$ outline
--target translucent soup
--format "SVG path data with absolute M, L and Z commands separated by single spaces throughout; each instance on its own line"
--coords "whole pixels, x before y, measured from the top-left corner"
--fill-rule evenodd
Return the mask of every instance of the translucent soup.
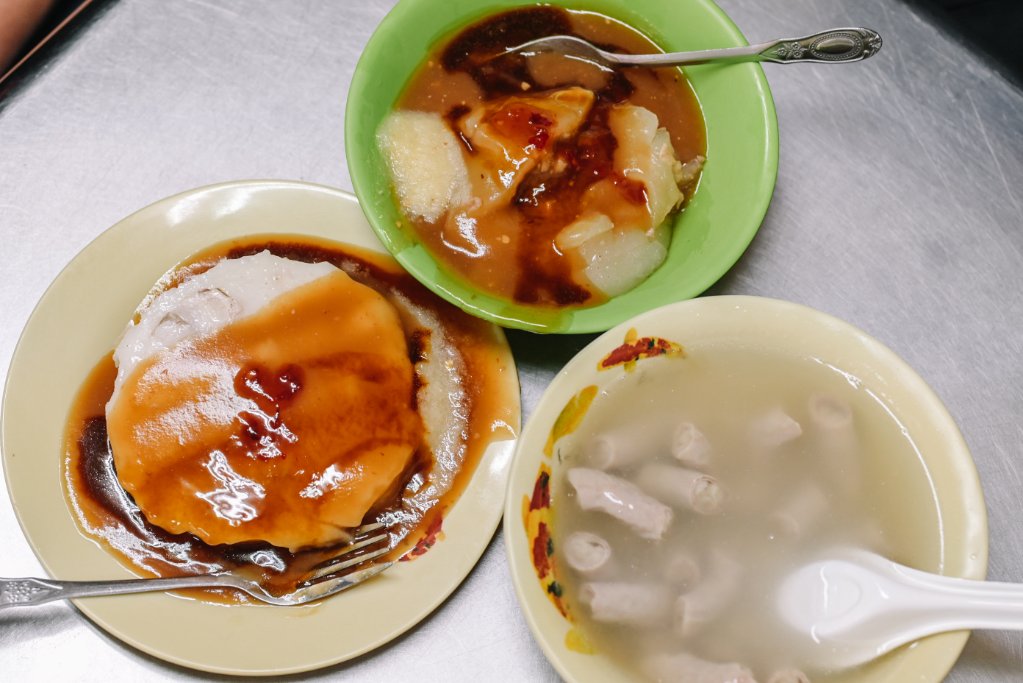
M 921 457 L 895 417 L 857 379 L 816 360 L 738 348 L 688 349 L 688 356 L 645 361 L 598 394 L 577 431 L 558 442 L 559 463 L 553 487 L 554 543 L 566 603 L 588 642 L 646 680 L 667 681 L 798 683 L 833 679 L 825 672 L 809 670 L 793 656 L 794 646 L 772 607 L 778 580 L 814 554 L 834 545 L 864 547 L 911 566 L 935 568 L 940 560 L 937 507 Z

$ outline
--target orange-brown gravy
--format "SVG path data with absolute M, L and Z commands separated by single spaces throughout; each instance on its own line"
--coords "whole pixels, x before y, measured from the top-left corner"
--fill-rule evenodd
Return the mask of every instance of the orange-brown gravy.
M 646 198 L 643 186 L 614 172 L 613 159 L 617 144 L 607 120 L 610 107 L 625 102 L 650 109 L 669 133 L 677 156 L 683 163 L 705 153 L 705 130 L 699 104 L 685 76 L 677 69 L 616 69 L 608 72 L 586 63 L 552 54 L 495 56 L 507 48 L 546 35 L 563 34 L 580 36 L 610 51 L 636 53 L 660 51 L 650 40 L 629 26 L 601 15 L 540 6 L 501 13 L 468 27 L 440 46 L 413 76 L 396 108 L 443 114 L 470 154 L 474 154 L 471 143 L 463 137 L 455 123 L 476 105 L 519 95 L 530 95 L 568 86 L 581 86 L 596 93 L 596 100 L 577 135 L 557 142 L 548 137 L 550 122 L 522 107 L 504 106 L 493 123 L 505 133 L 516 132 L 538 149 L 547 148 L 552 159 L 528 172 L 518 185 L 513 200 L 470 227 L 473 235 L 466 237 L 466 222 L 410 220 L 414 233 L 433 254 L 474 285 L 502 297 L 524 304 L 558 307 L 598 304 L 605 296 L 573 275 L 581 265 L 559 250 L 553 240 L 560 230 L 580 216 L 586 191 L 598 182 L 609 181 L 614 195 L 606 203 L 644 206 Z M 475 249 L 456 248 L 468 240 Z
M 166 280 L 172 286 L 186 275 L 203 271 L 222 259 L 256 253 L 265 249 L 278 256 L 306 262 L 328 261 L 396 306 L 404 336 L 403 345 L 415 369 L 410 384 L 395 383 L 393 373 L 377 373 L 370 367 L 360 376 L 370 384 L 379 379 L 381 391 L 397 394 L 389 408 L 381 395 L 361 405 L 340 406 L 339 410 L 357 409 L 365 413 L 367 429 L 387 423 L 386 433 L 394 432 L 395 410 L 414 415 L 428 380 L 423 368 L 430 357 L 454 357 L 456 396 L 449 397 L 467 417 L 451 440 L 424 439 L 418 415 L 410 422 L 402 417 L 401 438 L 416 442 L 413 456 L 403 467 L 396 487 L 366 515 L 366 522 L 379 517 L 394 523 L 392 557 L 402 555 L 419 543 L 418 554 L 431 544 L 442 522 L 442 513 L 458 499 L 486 446 L 494 439 L 513 436 L 518 427 L 514 401 L 508 402 L 507 373 L 511 372 L 505 348 L 496 329 L 440 301 L 412 278 L 369 253 L 313 239 L 259 237 L 219 244 L 193 257 Z M 67 421 L 63 475 L 67 497 L 83 531 L 103 544 L 125 564 L 157 576 L 194 574 L 228 569 L 250 573 L 281 590 L 331 551 L 321 548 L 293 552 L 262 541 L 211 545 L 191 533 L 173 533 L 147 519 L 119 479 L 108 438 L 105 405 L 112 394 L 115 370 L 111 356 L 103 359 L 84 382 Z M 324 424 L 301 425 L 288 416 L 291 404 L 305 399 L 319 373 L 331 371 L 302 360 L 280 358 L 272 364 L 240 367 L 235 379 L 239 393 L 258 393 L 261 416 L 241 416 L 224 438 L 224 451 L 234 450 L 240 461 L 264 462 L 298 456 L 295 444 L 329 447 L 331 411 L 315 413 Z M 445 480 L 448 491 L 431 496 L 434 484 Z M 312 301 L 321 308 L 331 309 L 328 292 L 328 299 Z M 445 443 L 444 452 L 435 452 L 429 444 Z M 240 598 L 232 592 L 220 597 L 231 602 Z M 428 319 L 438 321 L 430 327 L 419 322 Z M 330 391 L 329 374 L 326 383 L 316 382 Z M 158 451 L 145 456 L 159 459 Z

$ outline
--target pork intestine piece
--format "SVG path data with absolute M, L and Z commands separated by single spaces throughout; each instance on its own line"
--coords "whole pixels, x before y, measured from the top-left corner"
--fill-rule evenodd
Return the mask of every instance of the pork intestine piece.
M 595 468 L 602 470 L 619 470 L 629 468 L 653 456 L 663 446 L 657 432 L 640 423 L 629 423 L 601 433 L 586 441 L 583 450 L 583 461 Z
M 645 491 L 659 500 L 675 507 L 689 510 L 706 515 L 720 512 L 724 499 L 724 493 L 716 479 L 708 475 L 695 471 L 669 465 L 650 463 L 641 468 L 635 478 L 636 483 Z
M 637 626 L 652 626 L 667 619 L 670 609 L 670 591 L 664 586 L 658 584 L 621 582 L 588 582 L 581 586 L 579 592 L 579 600 L 588 607 L 594 620 L 599 622 L 625 624 Z
M 830 433 L 846 433 L 852 431 L 853 419 L 852 408 L 847 402 L 830 394 L 817 393 L 810 396 L 808 404 L 811 419 L 816 427 Z
M 663 578 L 671 584 L 686 589 L 690 589 L 700 581 L 702 574 L 698 563 L 692 555 L 682 550 L 675 550 L 664 559 L 661 565 Z
M 377 133 L 377 141 L 389 169 L 398 199 L 404 212 L 411 218 L 434 222 L 450 210 L 469 202 L 471 189 L 468 172 L 462 153 L 462 144 L 438 114 L 416 111 L 395 111 L 384 120 Z
M 859 486 L 862 477 L 858 460 L 859 442 L 855 427 L 852 409 L 848 402 L 829 394 L 818 393 L 810 396 L 808 403 L 808 410 L 814 434 L 814 445 L 820 456 L 828 461 L 830 471 L 843 490 L 848 493 L 855 491 Z
M 770 526 L 776 533 L 789 538 L 797 538 L 803 535 L 814 526 L 819 523 L 829 508 L 829 501 L 821 487 L 810 481 L 806 481 L 786 500 L 782 507 L 770 515 Z
M 706 467 L 710 460 L 712 450 L 709 440 L 692 422 L 681 422 L 675 430 L 672 437 L 671 453 L 680 462 L 691 467 L 702 468 Z
M 757 683 L 749 669 L 737 663 L 718 663 L 705 660 L 687 653 L 659 654 L 648 657 L 641 663 L 641 668 L 648 677 L 662 683 Z
M 802 435 L 802 428 L 799 423 L 779 407 L 775 407 L 754 419 L 750 426 L 750 438 L 754 449 L 766 453 L 774 451 L 783 445 L 796 439 Z
M 790 668 L 776 671 L 768 678 L 768 683 L 811 683 L 809 676 L 799 669 Z
M 585 450 L 585 462 L 601 470 L 615 470 L 628 467 L 645 458 L 646 454 L 638 448 L 631 447 L 621 439 L 609 434 L 605 434 L 590 441 Z
M 566 561 L 571 568 L 583 574 L 590 574 L 597 571 L 606 566 L 612 555 L 610 544 L 602 537 L 590 532 L 582 531 L 576 531 L 568 536 L 563 545 L 563 550 Z
M 577 467 L 567 471 L 567 479 L 576 492 L 576 499 L 582 510 L 589 511 L 596 510 L 604 512 L 622 521 L 634 530 L 640 537 L 653 540 L 661 540 L 671 522 L 673 515 L 671 508 L 646 494 L 633 484 L 621 478 L 590 468 Z
M 741 585 L 743 570 L 739 563 L 719 551 L 713 551 L 710 558 L 710 567 L 703 573 L 704 579 L 692 590 L 678 597 L 675 602 L 673 629 L 679 637 L 688 638 L 712 621 L 736 598 Z
M 667 448 L 675 458 L 684 464 L 700 469 L 708 465 L 711 455 L 710 441 L 690 422 L 681 422 L 668 438 L 660 429 L 651 429 L 641 421 L 613 428 L 589 439 L 583 447 L 584 461 L 600 470 L 618 470 L 631 467 L 653 456 Z

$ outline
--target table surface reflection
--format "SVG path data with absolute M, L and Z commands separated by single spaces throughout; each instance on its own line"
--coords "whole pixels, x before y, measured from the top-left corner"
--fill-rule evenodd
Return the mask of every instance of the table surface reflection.
M 757 295 L 793 300 L 842 318 L 872 334 L 909 362 L 946 402 L 975 456 L 990 512 L 990 579 L 1023 582 L 1023 469 L 1019 456 L 1023 439 L 1023 108 L 1023 94 L 981 59 L 897 0 L 720 0 L 751 41 L 805 34 L 828 26 L 865 25 L 882 32 L 886 47 L 868 63 L 849 67 L 767 65 L 780 121 L 780 166 L 777 188 L 763 227 L 746 254 L 708 293 Z M 248 0 L 112 2 L 81 31 L 32 69 L 0 107 L 0 232 L 4 241 L 0 301 L 0 380 L 4 379 L 20 331 L 46 286 L 82 247 L 116 221 L 157 199 L 205 184 L 245 178 L 293 178 L 351 190 L 342 135 L 346 90 L 361 48 L 394 0 L 347 2 Z M 360 659 L 305 677 L 371 681 L 412 678 L 422 681 L 554 681 L 558 677 L 532 639 L 515 600 L 500 531 L 464 585 L 429 618 L 400 639 Z M 0 613 L 0 677 L 10 681 L 61 678 L 102 681 L 185 679 L 196 675 L 141 654 L 104 634 L 66 603 Z M 1015 633 L 974 633 L 949 682 L 1023 681 L 1023 637 Z M 526 416 L 556 371 L 592 337 L 538 337 L 512 331 L 509 336 L 519 365 Z M 0 490 L 0 573 L 6 576 L 41 575 L 42 570 L 18 527 L 6 490 Z

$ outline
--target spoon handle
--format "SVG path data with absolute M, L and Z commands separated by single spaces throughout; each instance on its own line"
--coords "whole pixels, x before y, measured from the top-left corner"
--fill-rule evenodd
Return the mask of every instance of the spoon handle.
M 845 63 L 863 60 L 873 55 L 881 48 L 882 42 L 881 36 L 873 30 L 864 28 L 832 28 L 819 33 L 800 38 L 783 39 L 742 47 L 647 55 L 607 54 L 611 61 L 623 65 L 646 66 L 669 66 L 694 65 L 708 63 L 766 61 L 783 64 L 800 63 Z
M 873 30 L 864 28 L 836 28 L 801 38 L 779 40 L 754 46 L 757 50 L 758 61 L 768 61 L 784 64 L 800 62 L 827 63 L 839 63 L 859 61 L 870 57 L 880 50 L 882 43 L 881 36 Z
M 838 554 L 826 560 L 809 563 L 789 575 L 780 588 L 778 606 L 783 619 L 805 638 L 804 642 L 811 647 L 808 656 L 819 658 L 819 663 L 830 668 L 846 668 L 867 662 L 900 646 L 937 633 L 976 629 L 1023 630 L 1023 584 L 999 583 L 942 576 L 913 569 L 866 551 L 852 551 Z
M 902 603 L 907 627 L 912 620 L 917 622 L 913 629 L 920 635 L 954 630 L 977 629 L 1023 630 L 1023 584 L 971 580 L 935 575 L 892 563 L 893 578 L 897 577 L 901 593 L 891 599 L 892 604 Z

